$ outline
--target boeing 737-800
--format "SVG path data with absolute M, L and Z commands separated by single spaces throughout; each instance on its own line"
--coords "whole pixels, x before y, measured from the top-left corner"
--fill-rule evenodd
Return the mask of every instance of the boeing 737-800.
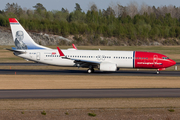
M 9 18 L 9 20 L 12 32 L 14 42 L 16 47 L 11 49 L 9 49 L 15 53 L 13 54 L 24 59 L 33 61 L 50 65 L 60 66 L 75 67 L 79 67 L 88 68 L 87 72 L 89 73 L 94 72 L 94 68 L 97 68 L 101 71 L 116 71 L 120 68 L 140 68 L 153 69 L 157 69 L 157 73 L 159 73 L 159 71 L 163 70 L 168 67 L 172 66 L 176 64 L 176 62 L 170 59 L 166 56 L 162 54 L 150 52 L 134 51 L 123 51 L 91 50 L 78 50 L 73 44 L 73 49 L 61 50 L 61 49 L 57 47 L 57 49 L 53 49 L 36 44 L 34 41 L 15 18 Z

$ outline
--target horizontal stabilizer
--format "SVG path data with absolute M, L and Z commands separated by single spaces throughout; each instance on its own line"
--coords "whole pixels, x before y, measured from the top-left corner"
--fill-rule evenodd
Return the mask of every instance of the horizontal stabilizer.
M 5 49 L 10 51 L 15 52 L 22 54 L 27 53 L 23 51 L 16 50 L 5 48 Z

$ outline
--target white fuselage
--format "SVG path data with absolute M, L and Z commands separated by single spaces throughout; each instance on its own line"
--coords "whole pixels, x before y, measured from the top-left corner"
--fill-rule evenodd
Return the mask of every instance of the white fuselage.
M 96 62 L 103 62 L 114 63 L 119 67 L 133 68 L 133 60 L 134 62 L 133 53 L 135 51 L 114 51 L 96 50 L 62 50 L 66 57 L 74 59 L 84 60 Z M 51 65 L 62 66 L 67 66 L 71 67 L 72 66 L 76 66 L 76 63 L 74 63 L 74 60 L 66 59 L 64 59 L 59 55 L 58 50 L 39 50 L 35 49 L 37 50 L 21 50 L 25 52 L 25 54 L 14 54 L 16 55 L 23 58 L 34 61 Z

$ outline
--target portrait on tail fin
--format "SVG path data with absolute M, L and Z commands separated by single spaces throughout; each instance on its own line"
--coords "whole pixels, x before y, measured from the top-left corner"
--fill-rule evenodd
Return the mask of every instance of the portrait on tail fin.
M 16 32 L 15 45 L 17 49 L 27 49 L 27 45 L 23 42 L 24 36 L 24 35 L 23 31 L 18 31 Z

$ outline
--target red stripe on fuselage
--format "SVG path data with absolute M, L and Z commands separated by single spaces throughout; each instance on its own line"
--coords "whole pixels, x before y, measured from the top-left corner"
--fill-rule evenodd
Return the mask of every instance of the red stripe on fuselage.
M 134 65 L 135 63 L 135 68 L 145 68 L 156 69 L 170 67 L 169 60 L 171 59 L 164 60 L 163 57 L 167 57 L 167 56 L 157 53 L 149 52 L 145 52 L 137 51 L 135 52 L 135 56 L 134 60 L 135 58 L 135 62 Z

